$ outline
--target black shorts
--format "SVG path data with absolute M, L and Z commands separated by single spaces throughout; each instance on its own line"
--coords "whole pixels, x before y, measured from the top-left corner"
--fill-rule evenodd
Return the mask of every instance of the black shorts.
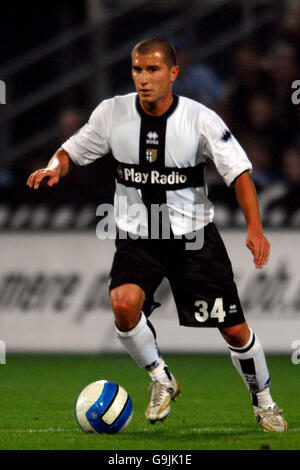
M 177 309 L 180 325 L 195 327 L 225 327 L 239 324 L 245 321 L 233 274 L 232 267 L 225 246 L 215 225 L 211 223 L 204 228 L 204 246 L 198 250 L 185 250 L 185 240 L 181 239 L 169 240 L 133 239 L 116 239 L 116 249 L 110 274 L 110 280 L 109 289 L 111 290 L 125 283 L 135 283 L 145 292 L 146 298 L 143 310 L 147 317 L 158 305 L 154 300 L 154 293 L 165 276 L 169 281 Z

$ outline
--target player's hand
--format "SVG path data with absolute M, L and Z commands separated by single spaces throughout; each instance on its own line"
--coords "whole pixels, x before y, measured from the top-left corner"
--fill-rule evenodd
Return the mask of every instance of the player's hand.
M 60 178 L 59 172 L 56 170 L 51 169 L 47 168 L 43 168 L 45 169 L 40 169 L 33 172 L 29 177 L 27 181 L 27 185 L 31 188 L 36 189 L 38 189 L 42 181 L 46 178 L 47 180 L 47 185 L 50 187 L 57 183 L 59 183 L 58 182 Z
M 261 269 L 267 264 L 269 256 L 270 248 L 270 244 L 266 237 L 261 233 L 249 230 L 246 242 L 246 246 L 249 248 L 253 255 L 253 260 L 256 268 Z

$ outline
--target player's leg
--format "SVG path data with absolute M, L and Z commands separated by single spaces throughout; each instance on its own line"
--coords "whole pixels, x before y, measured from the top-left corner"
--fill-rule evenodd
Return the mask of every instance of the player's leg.
M 270 377 L 263 349 L 258 337 L 249 328 L 246 322 L 236 325 L 223 328 L 219 328 L 220 332 L 227 343 L 228 347 L 230 351 L 233 364 L 241 376 L 247 387 L 252 394 L 253 398 L 261 404 L 272 405 L 273 401 L 269 393 L 269 387 Z M 265 390 L 268 391 L 268 394 L 265 393 L 260 402 L 260 393 Z
M 111 290 L 110 295 L 110 299 L 115 318 L 115 324 L 118 337 L 122 344 L 139 366 L 149 371 L 155 370 L 162 362 L 156 339 L 156 335 L 152 325 L 150 324 L 142 310 L 145 300 L 145 293 L 137 284 L 124 284 Z
M 266 430 L 273 431 L 283 431 L 287 429 L 287 424 L 276 404 L 273 400 L 270 393 L 270 378 L 265 356 L 261 342 L 257 336 L 248 326 L 246 322 L 240 324 L 219 329 L 229 348 L 233 364 L 239 373 L 250 392 L 252 396 L 252 404 L 258 423 L 262 425 Z
M 262 345 L 256 335 L 249 329 L 244 317 L 243 311 L 234 279 L 231 263 L 222 239 L 214 224 L 209 224 L 205 229 L 204 246 L 199 250 L 186 253 L 181 266 L 179 266 L 177 272 L 183 272 L 182 279 L 178 275 L 170 280 L 171 286 L 179 316 L 181 325 L 201 327 L 215 327 L 220 330 L 229 347 L 233 363 L 243 379 L 247 387 L 252 394 L 254 411 L 261 425 L 266 428 L 270 427 L 274 430 L 284 430 L 287 426 L 270 396 L 269 385 L 269 374 Z
M 176 380 L 170 372 L 160 353 L 157 343 L 155 330 L 150 322 L 146 317 L 142 309 L 146 299 L 145 293 L 138 285 L 129 283 L 118 286 L 110 291 L 110 297 L 112 308 L 115 315 L 115 320 L 117 335 L 122 344 L 138 365 L 148 371 L 152 380 L 150 385 L 151 393 L 151 399 L 148 407 L 146 411 L 146 417 L 152 422 L 163 419 L 170 413 L 170 400 L 175 399 L 179 392 L 179 387 Z

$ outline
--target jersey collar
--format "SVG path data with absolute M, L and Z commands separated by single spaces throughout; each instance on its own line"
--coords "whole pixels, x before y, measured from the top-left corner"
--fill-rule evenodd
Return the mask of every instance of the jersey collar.
M 178 104 L 179 99 L 177 95 L 173 95 L 173 101 L 171 105 L 165 113 L 159 116 L 152 116 L 146 113 L 142 108 L 139 101 L 138 95 L 136 95 L 136 107 L 139 114 L 140 114 L 142 118 L 153 119 L 165 119 L 169 117 L 175 110 Z

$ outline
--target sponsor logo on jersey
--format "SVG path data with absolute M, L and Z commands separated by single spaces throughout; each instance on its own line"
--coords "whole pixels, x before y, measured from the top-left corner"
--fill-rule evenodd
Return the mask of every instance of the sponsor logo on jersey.
M 152 131 L 148 132 L 146 141 L 147 145 L 158 145 L 159 142 L 158 139 L 159 136 L 158 135 L 155 131 Z
M 147 161 L 149 161 L 151 163 L 157 160 L 157 149 L 146 149 L 146 157 Z
M 134 169 L 124 168 L 124 177 L 125 181 L 144 184 L 148 183 L 155 184 L 162 184 L 162 185 L 166 184 L 170 185 L 175 184 L 182 184 L 187 182 L 187 176 L 182 174 L 175 170 L 171 171 L 168 175 L 155 170 L 149 172 L 145 172 L 137 171 Z
M 224 130 L 223 135 L 222 133 L 221 141 L 226 142 L 231 138 L 231 134 L 229 130 Z

